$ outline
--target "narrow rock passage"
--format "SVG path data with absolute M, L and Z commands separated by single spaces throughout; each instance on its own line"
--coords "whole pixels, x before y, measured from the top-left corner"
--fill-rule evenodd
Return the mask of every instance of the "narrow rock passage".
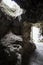
M 36 49 L 34 53 L 33 53 L 31 57 L 28 65 L 43 65 L 43 43 L 36 43 Z

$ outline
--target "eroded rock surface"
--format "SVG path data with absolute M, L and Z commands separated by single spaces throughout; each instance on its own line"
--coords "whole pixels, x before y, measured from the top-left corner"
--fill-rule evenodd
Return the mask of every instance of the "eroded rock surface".
M 22 61 L 22 64 L 24 65 L 25 64 L 25 61 L 32 51 L 33 52 L 35 50 L 36 47 L 33 42 L 32 43 L 30 42 L 30 32 L 31 32 L 31 26 L 33 25 L 30 23 L 31 22 L 25 19 L 23 21 L 22 20 L 19 20 L 19 17 L 16 17 L 16 19 L 11 16 L 7 15 L 4 11 L 1 10 L 1 8 L 0 8 L 0 14 L 1 16 L 0 16 L 0 47 L 1 47 L 1 51 L 0 54 L 2 53 L 2 55 L 0 55 L 1 56 L 1 60 L 0 63 L 2 65 L 3 64 L 6 65 L 7 64 L 7 65 L 15 65 L 15 64 L 20 65 Z M 21 19 L 25 17 L 22 17 Z M 3 54 L 3 52 L 5 53 Z M 6 58 L 4 59 L 4 57 Z M 2 61 L 2 59 L 4 60 Z M 7 61 L 5 62 L 5 60 Z M 9 31 L 11 31 L 9 32 Z M 20 36 L 22 36 L 20 37 Z M 20 16 L 21 16 L 21 15 Z M 26 21 L 25 20 L 26 20 Z M 10 32 L 11 32 L 11 33 Z M 3 56 L 4 55 L 4 56 Z M 11 62 L 11 63 L 10 63 Z

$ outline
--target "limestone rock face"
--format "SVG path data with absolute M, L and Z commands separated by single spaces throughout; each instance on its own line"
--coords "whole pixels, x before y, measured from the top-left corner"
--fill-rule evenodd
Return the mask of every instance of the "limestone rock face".
M 1 58 L 2 60 L 1 61 L 4 62 L 4 64 L 8 64 L 8 65 L 21 65 L 21 62 L 22 60 L 21 60 L 22 59 L 22 50 L 24 49 L 22 47 L 23 47 L 22 42 L 23 41 L 22 38 L 19 36 L 14 35 L 13 33 L 10 32 L 1 39 L 0 43 L 1 42 L 0 45 L 2 45 L 3 49 L 1 49 L 0 53 L 3 53 L 3 51 L 5 56 L 1 56 Z M 4 57 L 5 57 L 5 60 Z M 5 62 L 5 61 L 7 61 Z M 1 46 L 0 47 L 1 47 Z M 4 59 L 4 60 L 3 59 Z M 3 63 L 2 64 L 3 64 Z
M 19 19 L 18 19 L 18 14 L 16 18 L 14 18 L 12 16 L 9 16 L 8 14 L 7 15 L 5 10 L 6 9 L 6 5 L 5 7 L 4 10 L 3 9 L 1 9 L 1 7 L 0 7 L 0 47 L 1 47 L 1 50 L 0 53 L 2 53 L 2 55 L 0 55 L 1 56 L 1 62 L 0 65 L 3 65 L 3 64 L 6 65 L 7 64 L 7 65 L 16 65 L 17 64 L 17 65 L 21 65 L 21 61 L 23 63 L 22 61 L 24 61 L 24 59 L 26 59 L 26 56 L 28 57 L 28 55 L 30 55 L 31 52 L 33 52 L 35 50 L 36 47 L 33 42 L 32 43 L 30 42 L 30 32 L 31 32 L 31 26 L 33 25 L 27 21 L 27 20 L 22 22 L 22 20 L 19 21 Z M 7 13 L 9 13 L 9 11 L 7 10 Z M 3 52 L 4 52 L 4 56 L 3 56 Z M 3 4 L 3 2 L 2 2 L 3 5 L 5 5 L 5 4 Z M 3 59 L 5 57 L 5 60 Z M 2 59 L 4 60 L 2 61 Z M 4 0 L 1 0 L 4 1 Z M 0 6 L 1 6 L 1 3 Z M 12 13 L 11 14 L 12 15 Z M 5 61 L 6 60 L 6 62 Z M 7 7 L 8 8 L 8 7 Z M 3 11 L 2 10 L 3 10 Z M 25 54 L 25 55 L 24 55 Z M 13 63 L 13 64 L 12 64 Z
M 30 32 L 31 32 L 31 23 L 30 23 L 26 21 L 22 23 L 22 24 L 20 25 L 21 22 L 18 21 L 18 19 L 16 20 L 16 19 L 9 20 L 0 9 L 0 11 L 2 15 L 0 16 L 0 40 L 1 40 L 1 45 L 2 45 L 3 49 L 2 48 L 0 53 L 3 53 L 3 51 L 5 56 L 3 57 L 1 56 L 1 58 L 4 58 L 5 57 L 5 60 L 4 61 L 0 61 L 4 63 L 4 65 L 6 65 L 7 64 L 8 65 L 9 64 L 9 65 L 13 65 L 14 63 L 15 62 L 15 65 L 17 63 L 17 64 L 20 63 L 21 64 L 21 61 L 24 61 L 24 58 L 26 60 L 26 56 L 30 55 L 31 52 L 33 52 L 35 50 L 36 47 L 33 43 L 30 43 Z M 10 64 L 11 61 L 13 64 Z M 6 60 L 6 63 L 5 63 L 5 60 Z M 24 54 L 26 55 L 24 56 Z M 11 58 L 13 59 L 11 60 Z M 14 61 L 14 59 L 16 60 Z M 18 60 L 20 61 L 18 62 Z M 16 23 L 18 23 L 16 24 Z M 19 24 L 17 25 L 17 24 Z M 9 31 L 11 31 L 9 32 Z M 12 32 L 10 33 L 10 32 Z M 20 46 L 18 47 L 18 46 Z M 13 56 L 15 56 L 13 57 Z M 20 26 L 19 26 L 20 25 Z M 21 27 L 21 28 L 20 28 Z M 6 57 L 5 57 L 6 56 Z M 9 60 L 8 60 L 9 59 Z M 22 63 L 23 63 L 23 62 Z

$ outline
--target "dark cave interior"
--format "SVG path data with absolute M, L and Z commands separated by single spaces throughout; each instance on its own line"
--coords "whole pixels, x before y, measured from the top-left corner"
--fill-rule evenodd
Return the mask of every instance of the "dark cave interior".
M 26 9 L 27 12 L 26 13 L 27 17 L 30 22 L 34 22 L 35 23 L 37 21 L 42 21 L 43 19 L 43 1 L 41 0 L 13 0 L 15 1 L 19 4 L 21 8 Z
M 27 11 L 24 13 L 26 14 L 22 14 L 21 17 L 22 17 L 20 21 L 19 22 L 18 16 L 16 19 L 11 17 L 10 18 L 10 19 L 6 17 L 10 17 L 6 15 L 4 15 L 6 14 L 1 11 L 1 6 L 0 9 L 0 65 L 16 65 L 17 62 L 17 65 L 20 65 L 21 61 L 21 58 L 18 58 L 20 59 L 17 58 L 22 56 L 22 65 L 26 65 L 25 64 L 27 65 L 30 58 L 30 56 L 32 53 L 30 52 L 33 52 L 36 48 L 35 44 L 32 42 L 30 42 L 30 36 L 31 28 L 33 23 L 36 23 L 40 21 L 41 22 L 43 22 L 43 2 L 40 0 L 12 0 L 14 1 L 22 8 Z M 23 38 L 23 41 L 20 40 Z M 23 44 L 23 46 L 21 45 L 20 44 Z M 18 37 L 15 36 L 16 34 L 17 36 Z M 1 3 L 1 0 L 0 1 Z M 20 39 L 17 39 L 18 38 Z M 3 44 L 4 43 L 6 44 Z M 19 47 L 18 45 L 19 44 Z

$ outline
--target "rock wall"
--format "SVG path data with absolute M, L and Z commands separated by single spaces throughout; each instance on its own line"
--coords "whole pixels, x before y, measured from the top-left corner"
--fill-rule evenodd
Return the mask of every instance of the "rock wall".
M 1 65 L 3 64 L 6 65 L 7 62 L 7 65 L 15 65 L 16 63 L 14 64 L 14 62 L 17 62 L 18 63 L 17 61 L 19 60 L 20 61 L 22 60 L 22 65 L 25 65 L 25 61 L 28 57 L 30 55 L 30 53 L 32 53 L 35 50 L 36 47 L 33 42 L 30 42 L 30 32 L 31 32 L 31 26 L 32 26 L 32 23 L 31 24 L 29 20 L 27 20 L 27 13 L 23 15 L 20 16 L 23 17 L 21 18 L 22 20 L 19 21 L 19 18 L 17 17 L 16 18 L 13 18 L 13 17 L 9 16 L 7 14 L 5 14 L 6 13 L 1 10 L 1 8 L 0 8 L 0 43 L 2 45 L 1 47 L 4 49 L 1 49 L 1 52 L 0 52 L 1 53 L 1 52 L 4 52 L 4 55 L 6 55 L 4 57 L 6 56 L 5 60 L 3 60 L 3 63 Z M 18 52 L 17 49 L 18 49 L 18 46 L 17 45 L 21 43 L 21 41 L 19 42 L 19 39 L 17 40 L 17 43 L 16 40 L 17 38 L 15 39 L 15 37 L 13 39 L 9 37 L 11 37 L 14 36 L 14 33 L 15 35 L 18 35 L 19 38 L 19 34 L 23 40 L 22 40 L 22 51 L 21 52 L 22 54 L 20 54 L 20 50 Z M 16 52 L 15 52 L 15 48 L 12 53 L 12 48 L 14 48 L 17 47 Z M 16 46 L 12 47 L 12 42 L 13 44 L 16 44 Z M 13 33 L 13 35 L 10 35 L 9 31 L 10 32 Z M 8 56 L 10 52 L 10 57 Z M 1 56 L 1 59 L 3 59 L 3 57 Z M 22 59 L 19 58 L 20 57 L 22 56 Z M 7 39 L 6 36 L 8 34 Z M 9 63 L 12 62 L 13 64 Z M 1 40 L 3 40 L 2 42 Z M 9 46 L 11 47 L 9 48 Z M 11 60 L 11 58 L 13 59 Z M 10 60 L 8 61 L 8 59 Z M 7 49 L 7 52 L 6 52 Z M 8 52 L 8 55 L 7 52 Z M 8 41 L 6 42 L 6 41 Z M 6 45 L 8 45 L 6 46 Z M 11 50 L 10 49 L 11 48 Z M 14 58 L 13 57 L 14 56 Z M 16 57 L 16 56 L 18 56 Z M 9 57 L 7 58 L 7 57 Z M 15 59 L 15 61 L 14 60 Z M 2 60 L 1 61 L 2 62 Z M 6 60 L 6 62 L 5 61 Z M 22 18 L 23 18 L 23 19 Z M 9 35 L 10 35 L 10 36 Z M 9 38 L 9 39 L 8 39 Z M 15 41 L 15 42 L 14 41 Z M 19 54 L 18 54 L 19 53 Z M 2 54 L 3 55 L 3 54 Z M 16 55 L 17 54 L 17 55 Z M 19 59 L 18 58 L 19 58 Z M 20 64 L 19 65 L 20 65 Z
M 23 47 L 22 47 L 22 62 L 24 64 L 24 57 L 26 59 L 26 57 L 25 56 L 28 56 L 28 53 L 30 55 L 31 52 L 33 52 L 33 50 L 35 50 L 36 47 L 35 47 L 35 45 L 30 42 L 31 23 L 29 23 L 28 21 L 25 21 L 21 23 L 21 22 L 20 23 L 17 17 L 16 19 L 11 18 L 9 20 L 6 15 L 4 15 L 4 13 L 0 10 L 0 14 L 2 15 L 0 16 L 0 40 L 3 38 L 4 38 L 5 35 L 9 34 L 10 31 L 14 34 L 19 36 L 20 35 L 22 37 L 23 40 L 22 42 L 23 44 L 22 45 Z M 11 51 L 11 53 L 12 60 L 10 61 L 10 59 L 8 55 L 9 61 L 7 62 L 7 60 L 6 60 L 6 63 L 3 62 L 2 65 L 3 63 L 5 64 L 8 63 L 12 61 L 13 63 L 14 63 L 15 61 L 13 62 L 14 58 L 12 56 L 13 56 Z M 4 47 L 2 50 L 4 49 L 5 50 L 4 48 L 6 48 L 6 46 L 4 44 L 3 45 L 1 40 L 1 44 Z M 7 59 L 7 56 L 6 53 L 4 51 L 5 54 Z M 8 42 L 6 43 L 9 47 Z M 1 56 L 1 58 L 4 58 Z M 24 54 L 26 55 L 24 56 Z M 9 42 L 9 39 L 8 39 Z M 18 41 L 20 41 L 18 40 Z M 3 42 L 5 42 L 3 41 Z M 12 41 L 12 42 L 14 42 Z M 19 44 L 19 42 L 18 43 Z M 12 46 L 11 47 L 12 48 Z M 15 52 L 14 53 L 15 54 Z M 15 58 L 15 59 L 17 59 Z M 9 35 L 8 35 L 9 36 Z M 11 35 L 10 36 L 11 36 Z M 6 37 L 5 37 L 6 38 Z M 6 41 L 6 40 L 5 40 Z M 15 42 L 16 43 L 16 42 Z M 11 44 L 11 43 L 10 44 Z M 8 47 L 7 47 L 8 48 Z M 8 50 L 9 51 L 9 50 Z M 3 51 L 2 52 L 3 52 Z M 2 61 L 1 62 L 2 62 Z

